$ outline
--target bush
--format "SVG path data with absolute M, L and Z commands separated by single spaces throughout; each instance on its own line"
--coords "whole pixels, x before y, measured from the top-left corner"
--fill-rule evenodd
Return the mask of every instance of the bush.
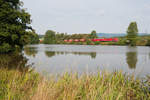
M 0 45 L 0 53 L 9 52 L 13 49 L 12 48 L 11 45 L 7 43 L 2 43 L 4 44 Z
M 146 46 L 150 46 L 150 39 L 148 39 L 146 45 Z
M 89 41 L 88 39 L 86 42 L 87 45 L 90 45 L 91 43 L 90 39 Z
M 96 45 L 99 45 L 100 43 L 101 42 L 97 41 L 93 43 Z

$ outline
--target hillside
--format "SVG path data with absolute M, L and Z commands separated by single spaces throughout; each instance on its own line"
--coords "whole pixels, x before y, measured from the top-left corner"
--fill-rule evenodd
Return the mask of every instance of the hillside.
M 114 37 L 122 37 L 126 36 L 126 33 L 115 33 L 117 34 L 113 33 L 97 33 L 98 37 L 103 37 L 107 38 Z M 144 33 L 139 33 L 139 36 L 149 36 L 150 34 Z

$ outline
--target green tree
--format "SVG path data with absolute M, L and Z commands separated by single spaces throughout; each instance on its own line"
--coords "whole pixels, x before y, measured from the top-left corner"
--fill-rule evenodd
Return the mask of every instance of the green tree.
M 136 44 L 137 39 L 136 39 L 138 34 L 138 30 L 137 23 L 135 22 L 131 22 L 127 30 L 127 43 L 132 46 L 135 46 Z
M 95 39 L 93 38 L 97 38 L 97 32 L 94 30 L 93 30 L 90 35 L 90 38 Z
M 38 44 L 39 42 L 39 38 L 38 34 L 35 33 L 35 31 L 31 31 L 30 33 L 29 31 L 29 35 L 28 39 L 29 37 L 28 41 L 29 39 L 28 44 Z
M 16 50 L 17 49 L 22 49 L 24 45 L 28 43 L 28 31 L 33 29 L 32 28 L 32 27 L 28 25 L 31 23 L 30 14 L 28 13 L 23 9 L 22 10 L 23 3 L 18 0 L 0 0 L 0 53 L 4 53 Z
M 44 39 L 44 43 L 47 44 L 54 44 L 56 41 L 56 35 L 54 31 L 50 30 L 48 30 L 45 34 Z
M 146 45 L 146 46 L 150 46 L 150 39 L 148 39 Z

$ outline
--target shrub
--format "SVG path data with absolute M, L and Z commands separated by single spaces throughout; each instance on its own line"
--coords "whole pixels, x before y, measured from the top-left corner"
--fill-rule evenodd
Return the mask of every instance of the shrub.
M 150 39 L 148 39 L 146 45 L 146 46 L 150 46 Z

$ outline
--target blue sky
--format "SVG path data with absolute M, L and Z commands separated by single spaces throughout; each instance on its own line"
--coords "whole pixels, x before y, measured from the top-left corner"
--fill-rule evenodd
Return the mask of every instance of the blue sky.
M 32 25 L 38 34 L 44 34 L 48 30 L 54 30 L 58 32 L 77 33 L 89 33 L 93 30 L 96 30 L 97 32 L 106 33 L 125 33 L 130 22 L 132 21 L 136 21 L 138 25 L 139 30 L 140 34 L 142 32 L 149 32 L 150 34 L 150 0 L 22 0 L 24 3 L 24 8 L 27 8 L 27 10 L 31 15 L 32 21 Z

